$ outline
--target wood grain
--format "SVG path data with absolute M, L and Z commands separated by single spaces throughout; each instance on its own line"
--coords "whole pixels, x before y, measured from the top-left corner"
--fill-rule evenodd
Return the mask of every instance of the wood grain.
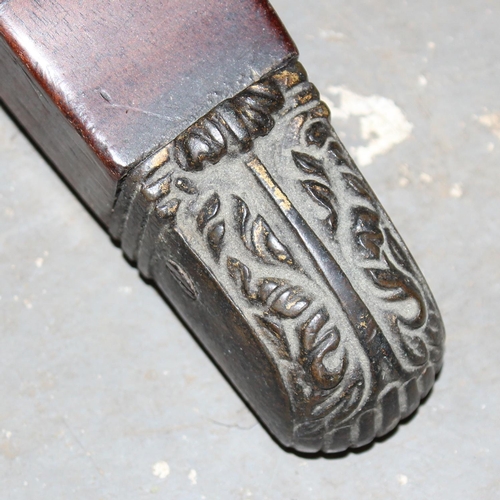
M 129 167 L 169 141 L 223 100 L 231 97 L 296 55 L 295 46 L 268 3 L 261 0 L 195 0 L 188 3 L 181 0 L 114 1 L 102 0 L 91 2 L 64 0 L 39 2 L 35 0 L 13 0 L 0 3 L 0 33 L 4 39 L 0 67 L 2 75 L 0 93 L 1 97 L 74 187 L 106 222 L 116 182 Z M 81 159 L 69 158 L 60 149 L 86 150 Z M 50 144 L 59 134 L 58 130 L 66 130 L 58 147 Z M 114 183 L 104 179 L 97 168 L 104 168 Z M 32 114 L 41 101 L 46 101 L 40 114 Z M 68 127 L 83 139 L 82 143 Z

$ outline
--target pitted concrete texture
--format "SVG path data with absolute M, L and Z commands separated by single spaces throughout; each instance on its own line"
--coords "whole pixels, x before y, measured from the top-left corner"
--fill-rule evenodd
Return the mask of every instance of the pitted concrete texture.
M 283 450 L 273 441 L 157 293 L 142 280 L 83 207 L 5 114 L 0 112 L 0 348 L 0 498 L 9 500 L 48 499 L 210 499 L 328 500 L 339 499 L 500 499 L 500 329 L 497 318 L 500 304 L 500 29 L 500 3 L 486 0 L 401 1 L 381 0 L 339 1 L 274 0 L 275 7 L 297 43 L 308 74 L 333 108 L 333 123 L 396 224 L 426 276 L 440 306 L 448 332 L 445 366 L 431 394 L 415 415 L 385 439 L 361 450 L 333 457 L 299 455 Z

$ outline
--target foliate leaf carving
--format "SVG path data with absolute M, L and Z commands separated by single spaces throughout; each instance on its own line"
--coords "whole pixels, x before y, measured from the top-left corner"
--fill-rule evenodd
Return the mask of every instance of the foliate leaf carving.
M 177 281 L 186 295 L 196 300 L 198 283 L 177 263 L 169 260 L 178 248 L 193 254 L 214 278 L 213 288 L 220 287 L 229 300 L 219 302 L 222 313 L 235 306 L 253 330 L 271 363 L 275 364 L 289 396 L 293 417 L 293 442 L 315 449 L 337 451 L 367 442 L 367 437 L 382 434 L 391 428 L 398 401 L 405 416 L 410 406 L 415 407 L 442 355 L 443 332 L 439 314 L 420 279 L 420 274 L 384 213 L 328 122 L 328 108 L 318 100 L 317 90 L 306 82 L 306 75 L 295 63 L 216 107 L 166 146 L 164 152 L 145 166 L 132 168 L 122 191 L 118 194 L 121 237 L 126 245 L 135 237 L 140 269 L 168 288 Z M 333 236 L 337 230 L 337 212 L 342 221 L 342 232 L 333 246 L 321 230 L 324 222 L 309 216 L 311 200 Z M 214 179 L 241 175 L 241 168 L 250 185 L 223 182 L 214 195 Z M 222 189 L 227 184 L 235 195 L 263 189 L 249 204 Z M 358 253 L 357 260 L 345 262 L 351 253 L 350 244 Z M 215 321 L 210 327 L 209 335 L 219 334 Z M 392 406 L 385 402 L 387 394 L 396 396 Z M 279 162 L 285 154 L 288 159 L 284 172 Z M 260 137 L 275 129 L 275 133 L 261 143 Z M 226 256 L 229 250 L 246 262 Z M 217 164 L 215 176 L 205 170 Z M 141 183 L 142 196 L 136 196 L 137 183 Z M 258 158 L 265 151 L 266 166 Z M 180 209 L 183 215 L 172 225 Z M 189 304 L 182 311 L 190 314 Z M 307 218 L 302 217 L 307 203 Z M 231 314 L 222 319 L 233 321 Z M 305 270 L 299 267 L 303 257 Z
M 385 269 L 366 269 L 373 282 L 378 288 L 392 292 L 384 299 L 388 301 L 399 301 L 411 298 L 416 301 L 419 309 L 418 314 L 412 320 L 407 320 L 403 318 L 399 318 L 403 323 L 415 329 L 419 328 L 425 324 L 426 316 L 426 310 L 424 298 L 421 293 L 411 279 L 404 273 L 396 268 L 384 253 L 383 259 L 387 266 Z
M 171 180 L 172 172 L 170 172 L 159 179 L 154 180 L 151 182 L 146 182 L 143 186 L 141 190 L 144 195 L 148 201 L 153 202 L 157 200 L 161 197 L 169 194 L 171 186 Z
M 325 332 L 318 340 L 314 350 L 312 351 L 310 364 L 312 377 L 321 389 L 330 390 L 336 387 L 342 380 L 345 374 L 347 367 L 347 359 L 344 352 L 338 352 L 338 348 L 340 343 L 340 335 L 337 327 Z
M 232 279 L 236 282 L 240 281 L 241 286 L 241 290 L 243 294 L 248 300 L 253 301 L 258 300 L 258 294 L 251 291 L 251 274 L 250 270 L 247 266 L 237 259 L 232 257 L 228 257 L 227 263 L 227 267 L 230 275 Z
M 304 296 L 302 290 L 298 287 L 293 287 L 285 290 L 278 296 L 271 306 L 271 311 L 279 316 L 287 318 L 294 318 L 300 315 L 310 304 L 310 300 Z
M 318 203 L 329 210 L 333 210 L 333 206 L 331 200 L 334 195 L 330 188 L 325 185 L 315 181 L 306 180 L 308 181 L 302 181 L 302 185 L 311 197 Z
M 273 129 L 275 122 L 272 114 L 279 110 L 284 104 L 284 97 L 277 84 L 271 78 L 253 84 L 233 99 L 225 101 L 207 115 L 178 136 L 175 142 L 174 152 L 176 161 L 181 168 L 188 171 L 201 170 L 208 164 L 217 164 L 228 152 L 229 145 L 235 143 L 240 152 L 245 152 L 250 150 L 256 137 L 267 135 Z
M 310 301 L 304 294 L 300 287 L 293 287 L 287 286 L 280 288 L 287 284 L 283 281 L 270 278 L 265 278 L 258 281 L 256 286 L 253 290 L 251 271 L 247 266 L 237 259 L 229 257 L 227 263 L 228 270 L 232 279 L 236 282 L 240 282 L 242 294 L 250 301 L 256 303 L 265 304 L 268 300 L 272 301 L 268 313 L 283 318 L 295 318 L 301 314 L 310 305 Z
M 426 304 L 424 298 L 412 279 L 395 265 L 381 249 L 384 242 L 384 235 L 380 227 L 380 216 L 372 210 L 365 207 L 359 207 L 354 211 L 355 217 L 354 230 L 356 243 L 366 259 L 375 259 L 385 266 L 380 268 L 369 268 L 365 270 L 373 283 L 376 287 L 387 292 L 383 299 L 389 302 L 401 301 L 412 299 L 416 302 L 418 309 L 416 314 L 409 318 L 397 313 L 392 315 L 391 327 L 400 339 L 405 351 L 406 359 L 414 366 L 421 366 L 428 361 L 428 351 L 424 341 L 419 337 L 408 334 L 400 329 L 399 322 L 414 330 L 422 327 L 426 321 Z M 389 231 L 385 231 L 385 238 L 393 256 L 402 269 L 409 270 L 409 265 L 406 261 L 403 251 Z
M 348 188 L 356 194 L 366 199 L 371 199 L 372 195 L 370 190 L 365 181 L 358 177 L 350 173 L 343 173 L 342 176 L 346 180 Z
M 284 284 L 283 281 L 270 278 L 265 278 L 259 281 L 254 290 L 252 287 L 252 277 L 250 269 L 247 266 L 237 259 L 232 257 L 228 257 L 227 262 L 227 268 L 232 279 L 237 283 L 239 282 L 241 287 L 241 292 L 246 299 L 254 303 L 265 304 L 274 291 Z
M 264 219 L 260 216 L 258 216 L 252 225 L 252 244 L 256 254 L 264 260 L 266 260 L 266 255 L 269 254 L 276 260 L 287 264 L 293 266 L 294 262 L 289 250 L 280 242 Z
M 265 278 L 259 286 L 258 295 L 262 303 L 266 303 L 271 294 L 281 285 L 280 281 L 269 278 Z
M 325 325 L 329 319 L 329 315 L 326 310 L 322 308 L 312 315 L 302 326 L 300 332 L 301 338 L 301 342 L 306 352 L 310 351 L 314 348 L 316 341 L 316 337 L 318 333 Z
M 275 123 L 273 118 L 268 114 L 255 107 L 247 106 L 241 106 L 241 117 L 249 133 L 255 137 L 267 135 L 272 129 Z M 251 99 L 247 99 L 247 103 L 250 103 L 255 100 Z
M 277 319 L 267 316 L 256 316 L 257 321 L 263 328 L 264 331 L 268 333 L 267 338 L 276 346 L 280 358 L 288 360 L 290 359 L 290 350 L 287 337 L 282 325 Z
M 225 233 L 225 225 L 224 221 L 218 223 L 213 225 L 209 230 L 207 236 L 208 241 L 210 249 L 215 259 L 219 260 L 222 247 L 223 240 Z
M 314 201 L 327 209 L 330 213 L 325 220 L 325 223 L 327 227 L 332 234 L 336 231 L 338 224 L 338 218 L 337 213 L 333 205 L 334 195 L 329 187 L 316 181 L 307 180 L 301 182 L 305 190 Z
M 302 361 L 303 365 L 306 370 L 314 380 L 318 387 L 324 390 L 330 390 L 336 387 L 340 383 L 344 376 L 347 368 L 347 360 L 344 351 L 338 352 L 340 341 L 340 333 L 336 327 L 327 329 L 324 328 L 329 319 L 328 313 L 322 308 L 312 315 L 302 326 L 300 330 L 300 337 L 302 348 Z
M 294 151 L 292 151 L 292 156 L 296 166 L 305 173 L 309 175 L 315 175 L 321 177 L 326 180 L 327 178 L 322 162 L 311 156 L 307 154 Z
M 197 193 L 198 191 L 194 183 L 194 182 L 187 178 L 181 177 L 176 180 L 175 183 L 176 188 L 188 194 L 193 195 Z
M 408 291 L 404 277 L 401 273 L 394 269 L 368 269 L 368 270 L 375 285 L 380 288 L 393 291 L 393 294 L 386 300 L 403 300 L 408 298 Z
M 384 230 L 386 240 L 391 251 L 392 255 L 395 260 L 401 267 L 407 271 L 410 271 L 411 267 L 407 258 L 406 257 L 404 252 L 400 245 L 396 240 L 389 229 Z
M 240 197 L 234 196 L 236 203 L 236 207 L 235 216 L 237 225 L 237 229 L 241 239 L 248 249 L 247 233 L 247 229 L 250 213 L 247 205 Z
M 247 101 L 248 104 L 255 108 L 263 110 L 267 110 L 272 113 L 277 111 L 283 107 L 284 101 L 284 97 L 278 86 L 270 79 L 264 81 L 258 82 L 248 87 L 247 91 L 242 94 Z
M 251 238 L 249 242 L 247 235 L 251 215 L 248 206 L 241 198 L 234 196 L 236 203 L 235 215 L 237 230 L 246 248 L 263 261 L 267 263 L 272 263 L 268 258 L 269 255 L 273 260 L 295 267 L 295 263 L 290 251 L 276 236 L 268 224 L 261 216 L 257 216 L 251 226 Z
M 213 164 L 218 162 L 222 156 L 226 154 L 227 150 L 227 143 L 224 136 L 215 122 L 206 116 L 176 139 L 176 156 L 181 167 L 187 164 L 187 170 L 201 170 L 203 166 L 203 162 L 207 161 Z M 182 153 L 185 158 L 185 163 L 182 158 Z
M 199 231 L 202 232 L 205 228 L 208 223 L 218 214 L 220 206 L 220 199 L 217 193 L 214 193 L 207 201 L 202 208 L 198 214 L 197 219 L 197 226 Z
M 181 200 L 173 198 L 175 199 L 169 199 L 163 202 L 159 203 L 156 207 L 156 212 L 161 218 L 170 219 L 174 218 L 180 206 Z
M 332 141 L 328 144 L 327 149 L 328 155 L 333 159 L 334 164 L 338 166 L 347 164 L 347 159 L 346 154 L 343 147 L 338 141 Z
M 329 125 L 323 121 L 316 121 L 308 128 L 305 135 L 307 145 L 314 145 L 319 148 L 323 147 L 326 141 L 331 134 L 331 131 Z
M 384 237 L 380 228 L 380 219 L 378 214 L 372 210 L 364 207 L 355 210 L 354 215 L 355 219 L 354 228 L 355 240 L 361 250 L 364 257 L 374 259 L 380 259 L 380 249 L 384 241 Z
M 240 152 L 248 152 L 252 145 L 252 137 L 249 130 L 247 128 L 244 120 L 239 112 L 239 108 L 236 102 L 226 101 L 218 107 L 218 115 L 221 121 L 228 130 L 229 130 L 236 140 L 239 147 Z

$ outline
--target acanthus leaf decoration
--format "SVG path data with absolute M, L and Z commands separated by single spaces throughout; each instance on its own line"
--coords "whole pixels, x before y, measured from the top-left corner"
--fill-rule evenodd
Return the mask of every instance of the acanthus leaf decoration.
M 271 264 L 274 262 L 286 264 L 291 267 L 296 267 L 293 257 L 290 251 L 277 237 L 263 217 L 258 215 L 251 225 L 250 234 L 250 239 L 248 236 L 251 214 L 247 205 L 242 199 L 237 196 L 233 196 L 236 204 L 235 211 L 236 228 L 242 241 L 247 249 L 264 263 Z
M 411 270 L 411 266 L 408 260 L 405 255 L 404 251 L 399 244 L 392 234 L 390 230 L 386 229 L 384 231 L 385 237 L 392 255 L 397 264 L 409 273 Z
M 285 332 L 280 322 L 275 318 L 263 315 L 256 315 L 255 317 L 258 323 L 267 334 L 266 336 L 277 349 L 279 357 L 287 361 L 291 359 L 289 343 Z
M 265 257 L 269 255 L 275 260 L 279 262 L 288 264 L 290 266 L 294 267 L 294 261 L 289 250 L 280 241 L 275 235 L 263 217 L 259 215 L 252 224 L 252 245 L 255 252 L 265 263 L 270 261 Z
M 181 203 L 181 200 L 176 198 L 164 200 L 157 204 L 156 208 L 156 212 L 161 218 L 168 219 L 174 219 L 178 211 L 179 207 Z
M 329 187 L 316 181 L 309 180 L 305 180 L 300 182 L 305 190 L 314 201 L 328 210 L 329 214 L 324 221 L 330 233 L 333 234 L 336 232 L 338 223 L 338 216 L 333 204 L 335 198 L 333 193 Z
M 215 163 L 227 152 L 227 143 L 225 138 L 216 122 L 208 117 L 206 117 L 183 133 L 176 139 L 176 158 L 180 166 L 186 166 L 185 170 L 202 170 L 204 162 Z
M 250 212 L 247 205 L 240 197 L 233 195 L 236 205 L 235 213 L 235 217 L 237 228 L 238 233 L 246 248 L 252 251 L 249 245 L 247 235 L 247 229 L 250 216 Z
M 227 266 L 230 276 L 235 283 L 240 283 L 240 288 L 242 293 L 245 298 L 251 302 L 259 302 L 258 292 L 252 291 L 251 286 L 252 275 L 250 270 L 247 266 L 237 259 L 232 257 L 228 257 L 227 262 Z
M 162 176 L 158 179 L 154 178 L 144 183 L 141 190 L 147 200 L 152 202 L 157 200 L 163 196 L 167 196 L 170 192 L 171 187 L 172 171 Z
M 286 281 L 267 277 L 262 279 L 256 280 L 255 288 L 252 283 L 252 274 L 248 266 L 237 259 L 232 257 L 228 257 L 227 266 L 230 276 L 236 283 L 240 282 L 240 289 L 245 298 L 253 303 L 265 304 L 271 301 L 267 313 L 282 318 L 295 318 L 301 314 L 310 304 L 310 299 L 305 296 L 301 287 L 295 286 L 290 286 Z
M 316 121 L 311 124 L 308 128 L 306 132 L 305 137 L 307 145 L 314 145 L 319 148 L 322 148 L 331 134 L 331 130 L 329 125 L 323 121 Z
M 284 106 L 284 97 L 277 83 L 271 78 L 255 83 L 232 99 L 224 101 L 212 111 L 177 137 L 174 147 L 175 159 L 181 169 L 188 171 L 201 171 L 209 164 L 215 165 L 227 154 L 230 147 L 236 146 L 240 152 L 246 152 L 250 150 L 256 137 L 267 135 L 275 125 L 273 114 Z
M 384 252 L 382 258 L 387 267 L 383 269 L 367 269 L 366 271 L 370 276 L 374 284 L 380 289 L 390 291 L 389 295 L 385 297 L 385 301 L 400 301 L 408 299 L 413 299 L 416 303 L 418 307 L 418 312 L 413 319 L 407 319 L 400 317 L 399 320 L 408 326 L 414 329 L 418 329 L 424 325 L 426 321 L 426 306 L 425 301 L 420 291 L 411 278 L 397 268 L 389 259 Z
M 295 151 L 292 151 L 292 155 L 295 165 L 303 172 L 309 175 L 315 175 L 324 179 L 327 180 L 327 176 L 321 161 L 307 154 Z
M 312 376 L 316 385 L 323 390 L 331 390 L 338 386 L 345 374 L 347 367 L 347 359 L 344 352 L 338 352 L 341 338 L 338 328 L 324 328 L 329 320 L 329 316 L 326 310 L 322 308 L 312 315 L 301 327 L 299 332 L 302 348 L 301 360 L 305 370 Z M 327 357 L 332 359 L 328 359 L 329 363 L 327 363 Z
M 415 400 L 423 394 L 421 375 L 430 372 L 442 358 L 442 325 L 439 314 L 418 271 L 371 190 L 328 122 L 329 111 L 296 62 L 223 102 L 172 141 L 155 160 L 147 160 L 149 171 L 139 177 L 143 198 L 127 185 L 120 197 L 120 211 L 132 203 L 134 212 L 127 212 L 121 230 L 138 236 L 139 269 L 158 281 L 170 277 L 156 263 L 163 261 L 172 275 L 198 307 L 206 294 L 197 295 L 199 284 L 187 275 L 191 260 L 171 261 L 170 245 L 185 245 L 222 290 L 210 319 L 220 316 L 229 328 L 239 328 L 244 321 L 279 374 L 292 409 L 294 439 L 328 451 L 339 451 L 366 440 L 372 429 L 372 436 L 386 432 L 384 398 L 397 389 L 399 405 L 410 405 L 404 383 L 412 389 Z M 232 306 L 242 318 L 230 325 L 231 317 L 223 317 L 226 309 Z M 267 177 L 256 175 L 258 169 L 249 165 L 256 160 Z M 240 179 L 240 167 L 251 169 L 251 182 L 246 169 Z M 372 427 L 366 426 L 367 416 L 373 419 Z M 242 201 L 248 192 L 257 196 Z M 260 188 L 250 185 L 256 178 Z M 129 176 L 139 171 L 134 166 Z
M 365 181 L 357 176 L 347 172 L 342 174 L 342 176 L 345 180 L 349 189 L 353 191 L 356 194 L 366 199 L 371 200 L 373 196 L 371 191 Z
M 281 292 L 271 305 L 270 310 L 273 313 L 284 318 L 295 318 L 301 314 L 304 310 L 308 308 L 310 304 L 310 300 L 303 295 L 303 290 L 299 287 L 290 287 Z
M 380 228 L 380 218 L 377 212 L 365 207 L 358 207 L 354 212 L 354 229 L 355 239 L 364 257 L 371 259 L 379 259 L 380 257 L 381 247 L 384 241 L 383 233 Z
M 210 249 L 215 259 L 219 261 L 222 248 L 223 241 L 225 233 L 225 225 L 224 220 L 213 225 L 208 231 L 207 238 Z
M 343 165 L 349 167 L 348 157 L 347 153 L 339 141 L 334 140 L 330 141 L 327 147 L 327 151 L 328 155 L 332 158 L 333 162 L 337 167 Z
M 192 180 L 185 177 L 180 177 L 176 179 L 175 183 L 175 187 L 186 194 L 193 195 L 198 193 L 198 190 L 195 184 Z
M 218 194 L 214 193 L 206 202 L 201 209 L 198 214 L 197 219 L 197 226 L 199 231 L 202 232 L 210 221 L 218 214 L 220 207 L 220 199 Z

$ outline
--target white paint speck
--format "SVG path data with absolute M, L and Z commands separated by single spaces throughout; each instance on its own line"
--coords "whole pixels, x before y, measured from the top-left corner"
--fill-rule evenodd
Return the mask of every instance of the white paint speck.
M 327 91 L 340 100 L 339 107 L 332 106 L 331 113 L 333 118 L 348 120 L 350 116 L 359 117 L 361 137 L 367 144 L 352 149 L 352 155 L 360 166 L 366 166 L 372 163 L 375 157 L 387 153 L 395 146 L 408 139 L 413 129 L 413 125 L 407 120 L 402 111 L 392 100 L 378 95 L 362 96 L 343 87 L 330 86 Z
M 427 78 L 423 75 L 419 75 L 418 80 L 418 84 L 423 87 L 427 86 L 428 82 Z
M 423 171 L 420 175 L 420 179 L 423 183 L 430 184 L 433 180 L 432 176 L 424 172 Z
M 156 463 L 155 463 L 152 468 L 153 475 L 161 479 L 165 479 L 170 473 L 170 469 L 169 464 L 165 461 L 160 461 Z
M 27 309 L 32 309 L 33 306 L 31 302 L 27 299 L 26 298 L 23 302 Z
M 399 185 L 402 187 L 407 187 L 410 182 L 410 180 L 406 177 L 401 177 L 399 180 Z
M 482 410 L 486 409 L 486 405 L 484 404 L 481 405 L 481 410 Z
M 7 217 L 12 218 L 14 215 L 14 210 L 8 207 L 6 208 L 5 208 L 4 212 Z
M 450 198 L 451 197 L 456 198 L 461 198 L 463 195 L 463 189 L 461 184 L 459 183 L 454 183 L 451 187 L 449 191 Z
M 188 477 L 192 485 L 196 485 L 197 483 L 197 474 L 196 470 L 192 469 L 191 469 L 188 475 Z
M 492 152 L 493 151 L 495 147 L 494 143 L 490 142 L 487 146 L 487 150 L 488 152 Z
M 319 29 L 319 37 L 325 40 L 330 41 L 339 41 L 345 39 L 345 35 L 346 34 L 332 30 Z
M 19 301 L 19 297 L 16 295 L 14 295 L 13 298 L 14 301 L 17 302 Z
M 44 259 L 42 257 L 35 259 L 35 264 L 37 268 L 41 268 L 44 262 Z
M 480 123 L 491 130 L 494 135 L 500 140 L 500 113 L 491 113 L 480 116 L 477 118 Z
M 118 288 L 119 293 L 121 293 L 125 295 L 127 295 L 131 294 L 133 290 L 132 287 L 128 286 L 122 286 Z
M 2 433 L 6 438 L 8 440 L 11 438 L 12 434 L 12 432 L 5 429 L 2 429 Z
M 436 46 L 435 42 L 431 41 L 430 40 L 427 44 L 428 49 L 433 50 L 434 50 Z
M 406 475 L 402 474 L 398 474 L 397 478 L 400 485 L 405 486 L 408 482 L 408 478 Z

